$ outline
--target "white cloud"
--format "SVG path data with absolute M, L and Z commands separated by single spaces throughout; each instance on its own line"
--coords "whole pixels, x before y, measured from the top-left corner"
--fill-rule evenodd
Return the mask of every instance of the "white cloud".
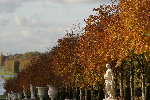
M 58 9 L 58 7 L 57 6 L 53 4 L 49 6 L 47 3 L 42 3 L 42 6 L 47 9 L 50 8 L 54 9 Z
M 23 30 L 21 33 L 22 36 L 25 37 L 30 37 L 31 35 L 30 31 L 28 30 Z
M 100 3 L 110 3 L 111 0 L 53 0 L 53 2 L 60 3 L 69 3 L 82 4 L 87 4 Z
M 56 22 L 52 22 L 41 19 L 38 15 L 34 14 L 31 14 L 27 15 L 23 16 L 25 17 L 21 17 L 15 16 L 14 19 L 14 24 L 17 25 L 19 26 L 17 27 L 43 27 L 44 28 L 53 26 L 57 26 L 57 23 Z
M 2 27 L 6 26 L 9 22 L 9 20 L 2 17 L 0 17 L 0 26 Z
M 49 7 L 45 4 L 47 3 L 57 3 L 62 5 L 65 4 L 65 5 L 68 4 L 92 4 L 101 3 L 99 4 L 109 3 L 112 1 L 110 0 L 0 0 L 0 12 L 7 13 L 12 13 L 16 11 L 18 7 L 21 7 L 24 3 L 35 2 L 42 2 L 40 3 L 44 6 L 43 7 L 47 8 Z M 54 6 L 51 6 L 51 7 L 56 9 L 58 7 Z
M 0 0 L 0 12 L 5 13 L 11 13 L 15 12 L 18 7 L 21 7 L 23 3 L 30 2 L 44 1 L 46 0 Z
M 0 36 L 0 50 L 6 52 L 4 52 L 5 54 L 10 51 L 12 52 L 12 54 L 21 52 L 24 53 L 28 51 L 39 51 L 44 52 L 46 48 L 50 47 L 53 41 L 55 43 L 60 38 L 65 36 L 66 32 L 66 28 L 70 28 L 71 26 L 71 24 L 60 22 L 52 21 L 48 21 L 43 19 L 37 15 L 35 14 L 28 14 L 23 17 L 15 16 L 14 18 L 10 19 L 12 21 L 9 21 L 9 25 L 7 25 L 7 31 L 6 28 L 0 28 L 1 31 Z
M 0 12 L 4 13 L 8 13 L 6 12 L 10 13 L 15 12 L 17 7 L 20 7 L 22 5 L 20 3 L 14 2 L 0 2 Z

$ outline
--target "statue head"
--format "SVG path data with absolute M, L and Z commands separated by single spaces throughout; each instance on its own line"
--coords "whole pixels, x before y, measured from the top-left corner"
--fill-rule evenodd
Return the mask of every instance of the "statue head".
M 12 90 L 11 93 L 13 94 Z
M 110 64 L 106 64 L 106 68 L 111 68 Z

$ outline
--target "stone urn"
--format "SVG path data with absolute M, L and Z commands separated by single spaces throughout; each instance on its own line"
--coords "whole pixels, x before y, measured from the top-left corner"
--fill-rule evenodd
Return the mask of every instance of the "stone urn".
M 40 98 L 40 100 L 43 100 L 46 95 L 46 88 L 48 87 L 36 87 L 38 90 L 38 94 Z
M 58 85 L 46 85 L 49 87 L 48 94 L 51 99 L 51 100 L 55 100 L 53 99 L 56 98 L 58 94 Z
M 24 94 L 21 92 L 19 92 L 17 93 L 18 97 L 16 97 L 20 100 L 22 100 L 22 96 Z
M 17 93 L 13 93 L 12 95 L 12 99 L 15 100 L 17 100 Z

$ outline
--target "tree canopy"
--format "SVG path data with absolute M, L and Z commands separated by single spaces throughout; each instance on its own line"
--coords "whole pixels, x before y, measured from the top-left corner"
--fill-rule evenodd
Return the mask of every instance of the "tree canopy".
M 85 87 L 98 84 L 104 82 L 103 77 L 106 68 L 105 67 L 106 63 L 110 63 L 112 65 L 112 69 L 118 68 L 118 67 L 127 65 L 128 66 L 124 69 L 128 69 L 129 61 L 134 58 L 134 65 L 142 65 L 142 60 L 145 65 L 145 62 L 150 60 L 150 13 L 150 0 L 119 0 L 119 3 L 116 5 L 102 5 L 101 4 L 99 8 L 95 8 L 92 10 L 97 11 L 97 15 L 90 15 L 85 21 L 86 25 L 82 34 L 83 35 L 75 34 L 77 35 L 71 34 L 67 34 L 67 36 L 63 38 L 58 40 L 58 45 L 54 46 L 51 51 L 47 54 L 41 56 L 37 59 L 32 61 L 28 67 L 18 74 L 17 82 L 21 85 L 26 85 L 30 83 L 34 84 L 36 86 L 41 84 L 36 81 L 42 80 L 43 84 L 48 84 L 46 80 L 53 79 L 49 75 L 53 74 L 57 79 L 57 83 L 68 82 L 73 82 L 81 86 Z M 41 76 L 36 77 L 37 73 L 43 73 Z M 144 67 L 137 67 L 137 70 L 141 68 L 141 72 Z M 25 80 L 21 80 L 21 77 L 24 77 Z M 123 61 L 128 62 L 124 65 Z M 30 53 L 26 53 L 25 55 L 30 55 Z M 24 83 L 22 82 L 27 81 Z M 114 64 L 115 61 L 115 66 Z M 6 84 L 7 86 L 7 81 Z

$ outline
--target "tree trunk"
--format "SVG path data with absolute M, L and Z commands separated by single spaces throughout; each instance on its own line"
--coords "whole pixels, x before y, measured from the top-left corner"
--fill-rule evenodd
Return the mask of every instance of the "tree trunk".
M 126 63 L 123 59 L 122 64 L 120 70 L 120 99 L 123 100 L 124 100 L 124 83 L 123 85 L 124 79 L 124 69 L 126 65 Z
M 127 86 L 124 90 L 124 100 L 131 100 L 130 86 L 130 69 L 129 68 L 131 67 L 127 68 L 124 74 L 125 74 L 126 86 Z
M 122 71 L 120 74 L 120 98 L 121 96 L 120 100 L 124 100 L 124 95 L 123 84 L 124 76 Z
M 133 60 L 131 58 L 130 67 L 130 88 L 131 96 L 131 100 L 134 100 L 134 74 L 133 61 L 132 63 Z
M 85 89 L 85 100 L 87 100 L 87 89 Z
M 116 70 L 114 73 L 114 84 L 115 88 L 114 86 L 115 92 L 115 99 L 117 96 L 117 87 L 118 83 L 117 85 L 118 74 Z
M 142 73 L 141 71 L 142 84 L 142 100 L 145 100 L 145 95 L 146 91 L 145 87 L 146 89 L 145 80 L 145 76 L 146 72 L 145 67 L 147 67 L 147 65 L 142 64 L 140 65 L 142 69 L 141 68 Z
M 147 61 L 146 63 L 144 57 L 140 57 L 142 58 L 138 59 L 138 63 L 140 68 L 141 68 L 141 72 L 142 86 L 142 100 L 143 100 L 147 99 L 145 98 L 146 88 L 145 90 L 146 87 L 145 82 L 146 68 L 148 68 L 148 66 Z
M 93 100 L 93 86 L 91 86 L 91 100 Z
M 142 100 L 145 100 L 145 76 L 146 75 L 142 74 Z

